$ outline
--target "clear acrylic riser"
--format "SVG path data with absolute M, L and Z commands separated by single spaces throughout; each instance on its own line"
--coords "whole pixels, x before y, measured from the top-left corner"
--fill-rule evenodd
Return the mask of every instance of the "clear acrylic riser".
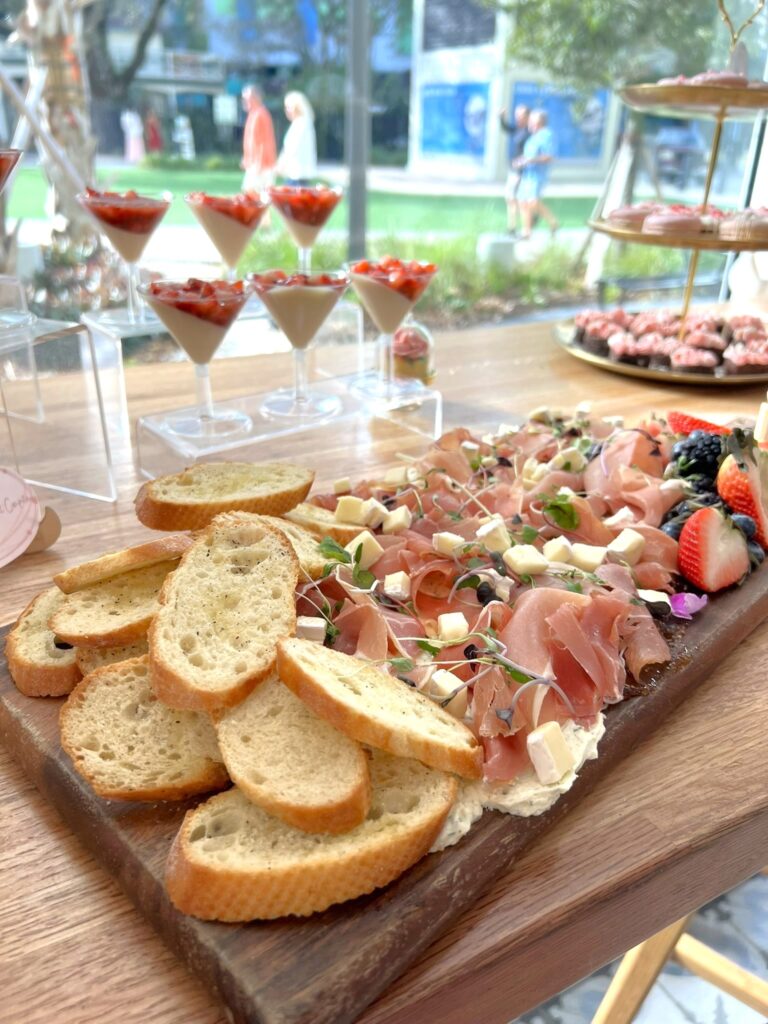
M 261 410 L 266 393 L 215 403 L 218 408 L 247 416 L 250 425 L 226 437 L 182 437 L 170 428 L 171 422 L 186 415 L 193 416 L 197 411 L 194 406 L 140 418 L 137 423 L 137 460 L 140 473 L 147 478 L 174 472 L 198 462 L 230 460 L 263 461 L 294 459 L 310 465 L 321 459 L 329 460 L 337 450 L 340 465 L 350 466 L 365 459 L 374 446 L 380 453 L 390 453 L 392 458 L 402 449 L 417 441 L 436 438 L 442 432 L 443 402 L 441 392 L 430 388 L 413 388 L 407 399 L 373 400 L 356 391 L 357 374 L 339 377 L 322 376 L 312 381 L 310 389 L 339 398 L 340 412 L 322 420 L 289 421 L 271 417 Z
M 120 381 L 113 380 L 114 365 L 103 365 L 89 331 L 82 325 L 33 318 L 30 322 L 0 331 L 0 436 L 0 464 L 8 464 L 33 485 L 56 491 L 111 502 L 117 497 L 108 422 L 109 394 L 120 390 L 123 369 L 119 365 Z

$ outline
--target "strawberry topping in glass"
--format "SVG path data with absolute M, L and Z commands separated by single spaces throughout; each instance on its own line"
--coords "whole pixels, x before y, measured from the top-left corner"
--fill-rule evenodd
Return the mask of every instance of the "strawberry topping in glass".
M 184 282 L 156 281 L 147 286 L 146 293 L 150 300 L 163 303 L 184 312 L 222 327 L 229 327 L 239 313 L 248 298 L 248 291 L 241 280 L 231 283 L 221 280 L 217 280 L 210 282 L 191 278 Z
M 390 257 L 386 257 L 378 262 L 363 260 L 350 264 L 350 273 L 366 276 L 398 292 L 412 302 L 416 302 L 428 285 L 438 266 L 432 263 L 424 263 L 415 260 L 405 261 Z
M 257 291 L 261 292 L 277 286 L 284 287 L 298 286 L 305 287 L 346 287 L 350 280 L 343 274 L 316 273 L 312 274 L 297 273 L 289 274 L 281 270 L 271 270 L 261 273 L 255 273 L 249 276 L 249 281 Z
M 268 189 L 268 193 L 274 206 L 284 218 L 303 224 L 320 228 L 326 223 L 343 196 L 341 190 L 319 185 L 314 187 L 304 186 L 274 186 Z
M 156 199 L 140 195 L 132 190 L 122 193 L 106 191 L 102 192 L 88 187 L 80 197 L 81 202 L 97 219 L 110 226 L 136 234 L 151 234 L 165 214 L 170 204 L 169 198 Z
M 232 218 L 246 227 L 256 227 L 260 222 L 269 204 L 264 202 L 255 193 L 241 193 L 234 196 L 212 196 L 202 192 L 192 192 L 186 198 L 189 203 L 208 207 L 216 212 Z
M 20 150 L 7 149 L 9 150 L 0 150 L 0 190 L 1 192 L 13 169 L 22 155 Z

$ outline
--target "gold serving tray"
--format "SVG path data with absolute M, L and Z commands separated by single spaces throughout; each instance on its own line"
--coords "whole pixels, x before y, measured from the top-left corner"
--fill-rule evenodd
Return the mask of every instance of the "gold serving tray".
M 720 375 L 678 371 L 673 369 L 653 369 L 625 363 L 617 363 L 608 358 L 587 351 L 573 340 L 575 325 L 574 320 L 557 322 L 553 329 L 555 340 L 567 353 L 587 363 L 609 372 L 659 383 L 680 384 L 691 386 L 713 386 L 726 387 L 745 386 L 768 383 L 768 373 Z
M 762 110 L 768 109 L 768 87 L 753 88 L 710 85 L 659 84 L 642 84 L 624 87 L 619 93 L 623 101 L 632 108 L 657 115 L 684 118 L 698 117 L 719 120 L 731 119 L 738 120 L 752 120 L 758 117 Z
M 704 233 L 696 234 L 658 235 L 612 224 L 610 221 L 602 219 L 591 219 L 587 222 L 592 229 L 605 234 L 619 241 L 669 248 L 728 252 L 761 251 L 768 250 L 768 239 L 757 239 L 739 240 L 723 239 L 716 235 Z

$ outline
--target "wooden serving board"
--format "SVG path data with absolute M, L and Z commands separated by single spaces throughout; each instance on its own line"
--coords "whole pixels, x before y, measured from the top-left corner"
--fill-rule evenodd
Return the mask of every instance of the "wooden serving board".
M 643 738 L 649 734 L 768 614 L 768 569 L 754 574 L 743 587 L 717 597 L 695 621 L 677 628 L 670 642 L 675 657 L 670 665 L 648 676 L 646 692 L 610 709 L 598 760 L 587 763 L 573 788 L 546 814 L 526 820 L 488 812 L 457 846 L 426 858 L 388 888 L 305 920 L 293 919 L 240 926 L 202 922 L 178 913 L 167 899 L 162 882 L 165 857 L 185 810 L 194 803 L 131 804 L 99 799 L 73 770 L 58 741 L 59 700 L 25 698 L 13 687 L 5 667 L 0 668 L 0 736 L 41 791 L 96 858 L 100 860 L 188 967 L 225 1003 L 235 1024 L 349 1024 L 508 868 L 518 854 L 574 806 Z

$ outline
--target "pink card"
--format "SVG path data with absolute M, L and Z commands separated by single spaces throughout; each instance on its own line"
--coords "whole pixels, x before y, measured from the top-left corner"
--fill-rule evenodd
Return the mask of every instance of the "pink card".
M 41 517 L 39 502 L 34 492 L 25 480 L 9 469 L 0 467 L 0 567 L 5 566 L 24 553 L 36 534 Z

